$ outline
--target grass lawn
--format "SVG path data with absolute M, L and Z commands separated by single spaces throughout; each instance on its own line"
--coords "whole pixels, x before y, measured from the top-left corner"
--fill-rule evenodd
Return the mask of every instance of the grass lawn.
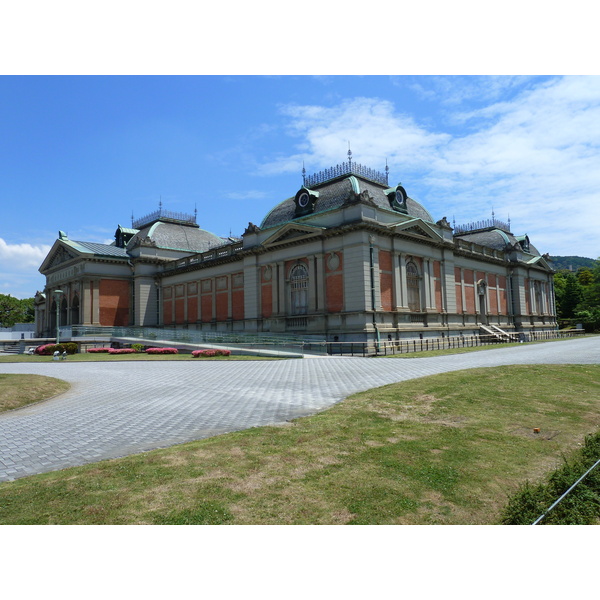
M 18 408 L 50 398 L 64 392 L 69 389 L 70 385 L 66 382 L 59 379 L 37 375 L 30 375 L 0 374 L 0 413 Z
M 325 412 L 280 426 L 261 427 L 129 457 L 31 477 L 0 484 L 0 524 L 489 524 L 496 523 L 509 496 L 527 479 L 534 483 L 562 462 L 562 457 L 577 448 L 586 434 L 600 430 L 600 365 L 543 366 L 535 365 L 461 371 L 386 386 L 354 395 Z

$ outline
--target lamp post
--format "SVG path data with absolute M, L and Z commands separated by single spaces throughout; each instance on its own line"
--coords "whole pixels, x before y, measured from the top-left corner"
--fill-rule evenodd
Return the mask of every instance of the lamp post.
M 65 293 L 63 290 L 55 290 L 54 295 L 55 293 L 56 309 L 56 344 L 58 345 L 60 342 L 60 330 L 59 332 L 60 324 L 60 295 Z

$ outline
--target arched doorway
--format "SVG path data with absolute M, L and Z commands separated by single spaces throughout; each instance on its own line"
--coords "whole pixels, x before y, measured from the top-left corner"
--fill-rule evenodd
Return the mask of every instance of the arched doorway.
M 411 312 L 421 312 L 420 287 L 420 277 L 417 265 L 411 261 L 406 264 L 407 289 L 408 299 L 408 306 Z
M 308 311 L 308 270 L 304 264 L 298 264 L 293 267 L 290 273 L 290 311 L 292 315 L 305 315 Z
M 61 303 L 60 314 L 60 325 L 61 327 L 70 324 L 68 318 L 68 304 L 66 298 L 63 298 Z
M 482 279 L 477 282 L 477 290 L 479 302 L 479 310 L 481 323 L 484 325 L 488 325 L 487 310 L 487 283 Z
M 75 295 L 72 302 L 71 309 L 71 317 L 70 324 L 80 324 L 80 307 L 79 296 Z

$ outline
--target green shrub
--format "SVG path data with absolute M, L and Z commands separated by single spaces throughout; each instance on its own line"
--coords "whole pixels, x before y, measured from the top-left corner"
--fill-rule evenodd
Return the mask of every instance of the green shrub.
M 40 346 L 36 348 L 35 353 L 41 355 L 49 356 L 53 355 L 55 351 L 59 351 L 61 355 L 65 351 L 69 354 L 73 354 L 77 353 L 78 349 L 78 345 L 73 342 L 66 342 L 68 343 L 51 344 L 47 344 Z
M 136 344 L 131 344 L 131 348 L 136 352 L 141 352 L 144 350 L 144 346 L 143 344 L 135 343 Z
M 545 482 L 534 487 L 528 482 L 521 486 L 518 492 L 512 496 L 502 514 L 501 524 L 531 524 L 551 506 L 585 473 L 600 459 L 600 432 L 595 434 L 586 436 L 584 445 L 575 458 L 550 474 Z M 541 524 L 595 524 L 600 517 L 600 465 L 587 475 L 557 506 L 544 517 Z

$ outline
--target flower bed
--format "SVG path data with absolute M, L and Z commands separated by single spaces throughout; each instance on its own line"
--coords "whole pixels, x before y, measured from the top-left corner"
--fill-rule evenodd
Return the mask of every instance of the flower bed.
M 36 354 L 45 356 L 49 356 L 53 355 L 55 351 L 57 351 L 62 354 L 63 352 L 67 352 L 67 354 L 74 354 L 77 352 L 78 346 L 76 343 L 70 342 L 65 343 L 55 344 L 45 344 L 37 347 L 34 352 Z
M 90 348 L 86 351 L 89 353 L 109 353 L 111 349 L 112 348 L 106 347 L 101 347 L 97 348 Z
M 197 358 L 223 356 L 231 356 L 231 350 L 211 349 L 207 349 L 205 350 L 198 350 L 192 351 L 192 357 Z
M 178 354 L 178 350 L 175 348 L 148 348 L 146 351 L 147 354 Z
M 131 348 L 123 348 L 119 349 L 112 348 L 108 349 L 108 353 L 112 355 L 113 354 L 131 354 L 136 353 L 136 350 L 135 350 Z

